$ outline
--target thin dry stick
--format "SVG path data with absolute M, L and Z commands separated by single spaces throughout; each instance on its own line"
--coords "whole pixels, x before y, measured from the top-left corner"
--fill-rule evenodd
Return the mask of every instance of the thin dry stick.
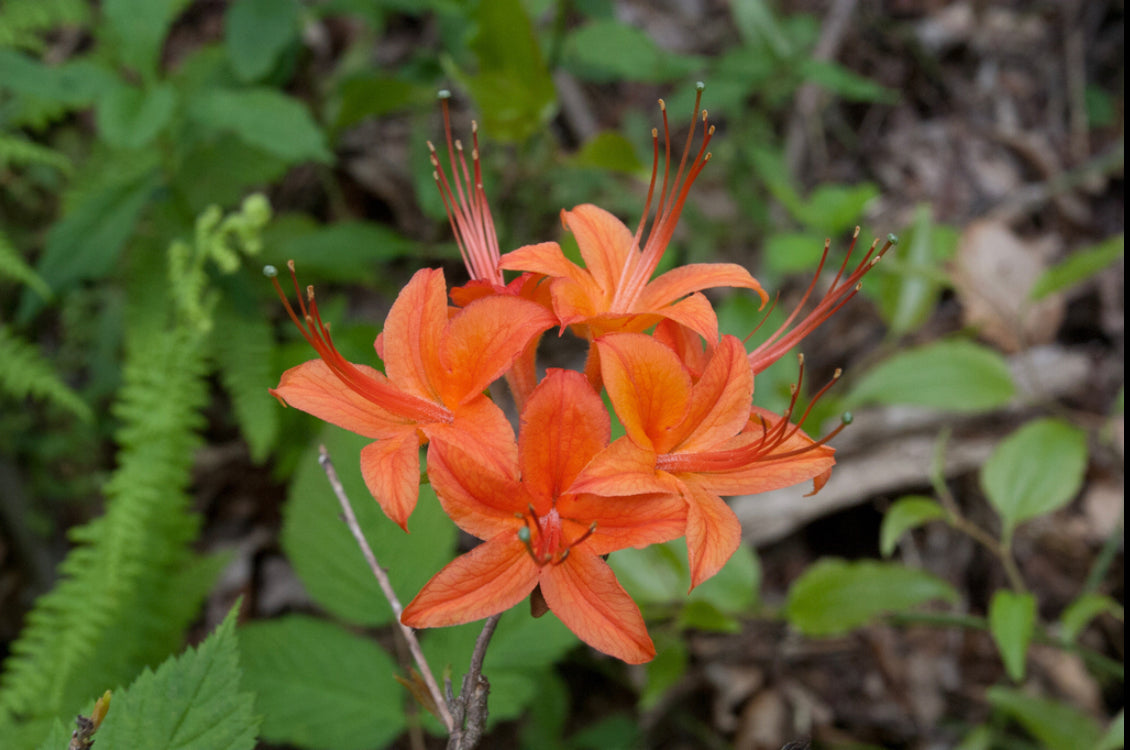
M 502 615 L 500 613 L 487 618 L 475 644 L 467 674 L 463 678 L 460 694 L 454 705 L 457 728 L 451 733 L 448 744 L 448 750 L 472 750 L 480 742 L 487 718 L 487 702 L 489 695 L 489 683 L 481 674 L 486 651 L 498 623 Z M 447 689 L 450 695 L 450 682 Z
M 386 572 L 379 564 L 372 550 L 362 532 L 349 500 L 341 483 L 326 448 L 323 444 L 319 449 L 319 461 L 341 505 L 348 526 L 358 544 L 392 609 L 395 619 L 435 705 L 441 720 L 449 734 L 456 732 L 456 723 L 427 663 L 413 629 L 400 623 L 400 619 L 403 609 L 391 585 Z

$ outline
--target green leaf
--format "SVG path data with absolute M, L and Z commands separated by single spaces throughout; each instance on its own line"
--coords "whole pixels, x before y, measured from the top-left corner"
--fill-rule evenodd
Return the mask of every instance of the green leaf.
M 639 697 L 640 708 L 645 711 L 654 708 L 670 688 L 677 684 L 686 673 L 689 661 L 687 648 L 682 638 L 670 636 L 660 643 L 656 642 L 657 650 L 656 657 L 645 665 L 647 682 Z
M 686 76 L 702 68 L 703 62 L 700 58 L 663 51 L 645 31 L 614 20 L 598 20 L 584 25 L 570 32 L 564 41 L 563 65 L 580 78 L 600 83 L 625 80 L 658 83 Z
M 118 81 L 111 71 L 89 60 L 81 59 L 55 66 L 48 66 L 32 58 L 12 50 L 0 48 L 0 90 L 7 90 L 77 108 L 89 105 Z
M 146 748 L 150 750 L 237 750 L 254 748 L 259 721 L 254 712 L 254 696 L 240 690 L 240 672 L 235 627 L 238 604 L 209 637 L 196 649 L 190 649 L 180 656 L 166 661 L 154 673 L 147 669 L 125 690 L 115 691 L 110 709 L 96 736 L 96 744 L 109 748 Z
M 724 630 L 729 630 L 734 620 L 726 616 L 751 611 L 759 600 L 760 568 L 755 552 L 747 545 L 742 545 L 717 574 L 689 593 L 690 577 L 685 543 L 674 541 L 638 549 L 620 549 L 610 556 L 609 562 L 622 586 L 641 605 L 659 605 L 663 607 L 675 603 L 696 604 L 688 615 L 693 621 L 683 623 L 692 627 L 705 626 L 709 629 L 719 626 Z
M 1067 289 L 1092 277 L 1124 256 L 1124 235 L 1118 235 L 1096 245 L 1074 252 L 1061 262 L 1046 270 L 1032 287 L 1029 296 L 1033 301 L 1037 301 L 1053 293 Z
M 996 686 L 988 689 L 986 694 L 990 704 L 997 710 L 1011 717 L 1049 750 L 1076 750 L 1093 746 L 1100 740 L 1102 733 L 1095 721 L 1065 703 L 1031 696 L 1017 690 Z
M 793 585 L 789 593 L 785 613 L 790 623 L 807 635 L 822 636 L 843 634 L 883 614 L 903 611 L 934 599 L 941 599 L 951 602 L 958 600 L 957 592 L 946 582 L 922 571 L 907 568 L 900 565 L 870 561 L 849 562 L 837 559 L 824 559 L 811 566 Z
M 235 0 L 226 10 L 224 22 L 224 36 L 226 51 L 236 74 L 243 82 L 251 82 L 261 78 L 270 72 L 280 54 L 298 37 L 299 6 L 297 0 Z
M 580 150 L 573 157 L 571 161 L 575 166 L 592 167 L 633 175 L 638 174 L 644 166 L 637 157 L 632 143 L 621 134 L 609 130 L 597 134 L 584 143 Z
M 290 485 L 281 534 L 282 545 L 308 592 L 321 606 L 346 621 L 362 625 L 379 625 L 391 622 L 393 614 L 352 535 L 341 518 L 341 508 L 318 461 L 317 442 L 326 444 L 364 534 L 381 564 L 387 568 L 393 587 L 404 604 L 453 556 L 456 529 L 443 512 L 429 485 L 421 486 L 418 505 L 409 522 L 410 535 L 386 517 L 365 486 L 360 472 L 359 457 L 362 447 L 373 441 L 327 425 L 302 459 Z
M 1001 589 L 994 593 L 990 604 L 989 619 L 990 632 L 1000 652 L 1008 674 L 1014 681 L 1019 682 L 1024 678 L 1027 652 L 1035 629 L 1036 611 L 1036 601 L 1034 595 Z
M 895 501 L 885 514 L 880 528 L 880 552 L 885 557 L 889 557 L 893 552 L 899 540 L 906 531 L 919 527 L 930 521 L 945 518 L 945 511 L 933 498 L 924 496 L 904 496 Z
M 0 278 L 10 278 L 30 288 L 43 300 L 49 299 L 51 295 L 51 289 L 46 283 L 27 263 L 12 244 L 4 233 L 0 230 Z
M 176 103 L 176 93 L 170 84 L 160 84 L 144 89 L 122 83 L 113 87 L 99 100 L 96 113 L 96 120 L 100 133 L 105 141 L 116 148 L 135 149 L 148 145 L 170 123 Z
M 478 59 L 478 72 L 466 81 L 484 117 L 484 127 L 492 138 L 520 142 L 539 130 L 552 116 L 556 108 L 556 94 L 552 78 L 546 66 L 533 26 L 521 0 L 493 0 L 478 4 L 476 15 L 477 30 L 470 44 Z
M 83 399 L 61 380 L 50 363 L 42 356 L 37 348 L 15 336 L 8 325 L 0 325 L 0 394 L 18 399 L 32 396 L 44 399 L 68 411 L 85 422 L 93 422 L 93 412 Z
M 1086 626 L 1095 618 L 1104 613 L 1108 613 L 1121 621 L 1124 617 L 1124 608 L 1109 596 L 1092 592 L 1088 592 L 1081 595 L 1066 608 L 1059 619 L 1063 638 L 1068 643 L 1073 643 Z
M 688 599 L 691 604 L 698 602 L 711 604 L 721 612 L 731 614 L 748 613 L 758 604 L 761 578 L 760 565 L 754 548 L 747 544 L 741 544 L 734 554 L 716 574 L 690 592 Z M 686 552 L 685 545 L 681 543 L 672 543 L 681 563 L 686 563 Z M 689 586 L 689 572 L 688 577 L 682 588 L 683 592 Z
M 105 33 L 104 44 L 124 66 L 131 68 L 148 82 L 157 78 L 157 64 L 167 31 L 176 17 L 190 0 L 105 0 L 102 4 L 103 23 L 98 27 Z
M 679 612 L 677 620 L 679 627 L 701 630 L 711 632 L 737 633 L 741 630 L 740 622 L 734 617 L 727 614 L 712 602 L 706 601 L 688 601 Z
M 825 235 L 810 233 L 777 233 L 770 236 L 766 241 L 764 249 L 766 269 L 778 274 L 797 273 L 799 272 L 811 274 L 818 262 L 824 250 Z
M 231 400 L 235 418 L 248 445 L 252 461 L 258 464 L 265 461 L 277 438 L 280 414 L 278 402 L 268 394 L 263 384 L 271 382 L 274 346 L 273 330 L 266 317 L 253 305 L 239 305 L 239 300 L 229 300 L 226 296 L 215 311 L 217 336 L 213 337 L 216 358 L 222 383 Z
M 941 292 L 948 282 L 941 263 L 954 255 L 959 234 L 953 227 L 935 224 L 929 204 L 921 204 L 916 207 L 913 224 L 901 234 L 897 253 L 888 253 L 875 271 L 864 278 L 864 288 L 872 298 L 878 301 L 881 312 L 889 327 L 891 336 L 899 336 L 914 330 L 923 324 L 933 312 Z
M 792 53 L 792 45 L 787 35 L 775 16 L 771 6 L 764 0 L 732 0 L 730 7 L 738 31 L 746 45 L 765 43 L 779 59 L 789 57 Z
M 1004 536 L 1008 536 L 1017 525 L 1032 518 L 1052 512 L 1066 505 L 1079 492 L 1087 462 L 1086 435 L 1080 430 L 1059 419 L 1042 419 L 1029 422 L 1014 432 L 1001 443 L 982 467 L 980 481 L 986 496 L 1004 522 Z
M 202 91 L 190 100 L 190 115 L 201 125 L 220 132 L 232 132 L 246 143 L 292 163 L 307 161 L 330 163 L 333 157 L 326 144 L 325 136 L 302 103 L 273 89 L 262 87 L 252 87 L 243 89 L 209 89 Z
M 288 260 L 294 260 L 297 268 L 304 278 L 315 277 L 322 281 L 342 281 L 352 283 L 375 283 L 388 262 L 419 254 L 417 245 L 388 227 L 372 222 L 346 221 L 320 226 L 305 216 L 292 214 L 278 217 L 264 232 L 264 261 L 283 269 Z
M 1100 740 L 1090 750 L 1121 750 L 1125 745 L 1124 709 L 1117 714 Z
M 642 746 L 641 728 L 638 721 L 622 714 L 614 714 L 588 725 L 569 738 L 569 747 L 573 750 L 633 750 Z
M 846 100 L 858 102 L 874 102 L 892 104 L 899 100 L 897 92 L 884 86 L 869 78 L 860 75 L 834 62 L 809 58 L 801 66 L 801 71 L 805 79 Z
M 902 352 L 884 361 L 864 375 L 844 401 L 852 407 L 867 403 L 910 404 L 957 412 L 985 411 L 1003 406 L 1011 400 L 1015 389 L 1007 364 L 999 354 L 992 350 L 964 340 L 946 340 Z
M 287 163 L 278 157 L 247 145 L 234 135 L 228 134 L 197 143 L 186 149 L 175 173 L 172 187 L 185 202 L 192 213 L 199 214 L 212 205 L 228 206 L 235 204 L 251 189 L 266 186 L 285 175 Z
M 293 744 L 309 748 L 333 748 L 337 750 L 368 750 L 389 745 L 406 727 L 402 689 L 395 679 L 399 667 L 372 639 L 359 637 L 333 624 L 302 615 L 291 615 L 279 619 L 246 625 L 239 632 L 245 684 L 257 694 L 257 707 L 263 714 L 262 737 L 270 742 Z
M 398 111 L 434 98 L 434 92 L 416 84 L 392 76 L 373 74 L 361 74 L 346 78 L 339 86 L 335 105 L 336 114 L 331 118 L 336 129 L 347 128 L 368 117 L 376 117 Z
M 852 186 L 827 184 L 816 187 L 793 215 L 812 229 L 826 236 L 836 236 L 852 230 L 859 222 L 866 205 L 879 195 L 878 187 L 869 182 Z

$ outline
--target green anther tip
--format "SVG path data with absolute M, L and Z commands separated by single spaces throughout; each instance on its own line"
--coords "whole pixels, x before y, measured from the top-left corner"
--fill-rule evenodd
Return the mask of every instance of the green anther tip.
M 450 90 L 442 89 L 437 92 L 437 99 L 450 99 L 452 95 Z
M 696 83 L 696 87 L 695 85 L 697 91 L 703 91 L 705 88 L 705 82 L 701 81 L 697 82 Z
M 893 245 L 897 245 L 899 241 L 898 235 L 893 234 L 888 234 L 887 239 L 889 243 Z
M 851 411 L 844 413 L 841 418 L 842 424 L 846 425 L 850 425 L 853 421 L 854 417 Z
M 263 269 L 263 273 L 265 277 L 272 278 L 277 277 L 278 273 L 277 268 L 272 265 L 265 265 Z
M 531 533 L 528 527 L 523 527 L 517 530 L 518 537 L 522 542 L 526 543 L 530 542 L 531 538 Z

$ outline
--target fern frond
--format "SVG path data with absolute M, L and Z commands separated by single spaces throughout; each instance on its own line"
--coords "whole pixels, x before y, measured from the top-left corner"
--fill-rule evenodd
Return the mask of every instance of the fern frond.
M 72 169 L 72 164 L 66 156 L 55 150 L 18 136 L 12 134 L 0 133 L 0 169 L 10 166 L 44 165 L 53 167 L 69 174 Z
M 13 398 L 20 399 L 30 396 L 41 398 L 69 411 L 85 421 L 92 419 L 91 409 L 78 395 L 61 381 L 50 364 L 35 347 L 15 336 L 8 326 L 0 325 L 0 391 Z
M 64 26 L 86 26 L 90 21 L 91 5 L 85 0 L 7 0 L 0 8 L 0 46 L 19 48 L 32 51 L 40 51 L 44 45 L 38 34 Z
M 8 277 L 26 285 L 35 291 L 39 296 L 45 300 L 51 297 L 51 290 L 44 280 L 27 264 L 2 230 L 0 232 L 0 277 Z
M 270 383 L 275 344 L 271 329 L 265 317 L 257 314 L 256 310 L 242 310 L 226 300 L 216 310 L 216 326 L 224 334 L 216 337 L 214 355 L 220 371 L 221 381 L 231 400 L 236 420 L 249 446 L 252 460 L 258 464 L 264 460 L 275 443 L 279 426 L 277 403 L 264 389 L 264 383 Z

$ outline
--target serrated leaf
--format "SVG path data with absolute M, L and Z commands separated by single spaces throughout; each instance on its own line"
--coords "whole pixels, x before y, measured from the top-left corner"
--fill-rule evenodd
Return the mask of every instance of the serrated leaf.
M 1063 637 L 1066 642 L 1070 643 L 1074 642 L 1083 629 L 1095 618 L 1102 614 L 1108 613 L 1120 620 L 1124 620 L 1124 608 L 1109 596 L 1092 592 L 1088 592 L 1081 595 L 1065 609 L 1060 618 L 1060 623 Z
M 1032 518 L 1052 512 L 1066 505 L 1080 489 L 1087 462 L 1086 435 L 1080 430 L 1058 419 L 1041 419 L 1029 422 L 1014 432 L 1000 444 L 982 467 L 980 480 L 982 488 L 990 502 L 1004 522 L 1004 533 L 1007 537 L 1017 525 Z
M 384 515 L 362 481 L 359 463 L 360 450 L 371 441 L 335 427 L 326 426 L 301 460 L 289 489 L 281 535 L 282 545 L 308 592 L 321 606 L 346 621 L 362 625 L 379 625 L 392 621 L 392 612 L 356 543 L 341 517 L 341 508 L 317 459 L 317 443 L 326 445 L 364 533 L 382 565 L 386 568 L 401 603 L 407 603 L 436 572 L 453 557 L 457 529 L 443 512 L 429 485 L 421 486 L 418 505 L 409 522 L 410 535 L 404 532 Z
M 620 133 L 606 131 L 597 134 L 585 142 L 571 160 L 575 166 L 592 167 L 633 175 L 637 174 L 643 167 L 630 141 Z
M 72 730 L 66 728 L 60 720 L 56 718 L 51 725 L 49 733 L 38 746 L 37 750 L 63 750 L 67 747 L 69 739 L 71 738 Z
M 224 36 L 226 51 L 236 74 L 243 82 L 251 82 L 263 77 L 272 69 L 277 58 L 298 36 L 299 4 L 294 0 L 235 0 L 227 9 L 224 19 Z
M 930 521 L 945 518 L 945 511 L 933 498 L 924 496 L 904 496 L 894 502 L 884 516 L 880 530 L 880 552 L 885 557 L 890 557 L 903 534 Z
M 103 24 L 99 27 L 106 36 L 107 47 L 124 66 L 131 68 L 147 80 L 155 80 L 158 60 L 168 28 L 190 0 L 104 0 L 102 7 Z
M 374 641 L 354 635 L 333 624 L 302 615 L 292 615 L 280 619 L 246 625 L 239 630 L 241 658 L 244 666 L 246 686 L 257 694 L 257 707 L 263 714 L 262 736 L 272 742 L 293 744 L 307 748 L 341 750 L 368 750 L 388 746 L 404 729 L 403 692 L 395 678 L 398 668 L 392 659 Z
M 139 88 L 121 82 L 109 90 L 97 103 L 96 120 L 100 133 L 105 141 L 116 148 L 135 149 L 147 146 L 171 120 L 176 103 L 176 93 L 170 84 L 159 84 L 146 88 Z
M 869 403 L 916 405 L 957 412 L 985 411 L 1003 406 L 1014 396 L 1015 388 L 1007 363 L 997 352 L 971 342 L 960 340 L 947 340 L 904 351 L 884 361 L 864 375 L 845 399 L 846 404 L 853 406 Z
M 1049 750 L 1077 750 L 1091 747 L 1099 741 L 1102 733 L 1095 721 L 1063 702 L 1030 696 L 1018 690 L 996 686 L 989 688 L 986 694 L 990 704 L 999 711 L 1008 715 Z
M 16 337 L 8 326 L 0 325 L 0 373 L 0 395 L 20 399 L 30 396 L 44 399 L 66 410 L 86 422 L 91 422 L 93 416 L 90 407 L 57 376 L 52 366 L 34 346 Z
M 994 593 L 990 604 L 989 615 L 989 628 L 1010 677 L 1018 682 L 1024 678 L 1027 652 L 1035 629 L 1036 611 L 1036 601 L 1034 595 L 1001 589 Z
M 1124 235 L 1118 235 L 1091 247 L 1076 251 L 1059 263 L 1046 270 L 1034 284 L 1029 294 L 1032 301 L 1037 301 L 1053 293 L 1064 290 L 1090 278 L 1124 256 Z
M 325 135 L 301 102 L 270 88 L 251 87 L 242 89 L 205 89 L 190 100 L 190 115 L 201 125 L 219 132 L 231 132 L 248 144 L 292 163 L 307 161 L 329 163 L 333 157 L 326 144 Z
M 201 645 L 165 662 L 154 672 L 147 669 L 126 689 L 115 691 L 109 712 L 96 735 L 96 743 L 107 748 L 144 748 L 151 750 L 251 750 L 255 745 L 259 720 L 254 713 L 254 696 L 240 689 L 241 674 L 235 628 L 238 605 Z
M 951 602 L 958 600 L 957 592 L 946 582 L 922 571 L 894 564 L 869 561 L 849 562 L 837 559 L 824 559 L 811 566 L 793 585 L 789 592 L 785 613 L 790 623 L 806 635 L 821 636 L 843 634 L 870 621 L 879 615 L 904 611 L 936 598 Z
M 569 33 L 564 42 L 563 62 L 565 67 L 579 77 L 596 82 L 607 82 L 625 80 L 659 83 L 686 75 L 701 68 L 704 63 L 699 58 L 671 53 L 660 48 L 646 32 L 615 20 L 598 20 L 584 25 Z

